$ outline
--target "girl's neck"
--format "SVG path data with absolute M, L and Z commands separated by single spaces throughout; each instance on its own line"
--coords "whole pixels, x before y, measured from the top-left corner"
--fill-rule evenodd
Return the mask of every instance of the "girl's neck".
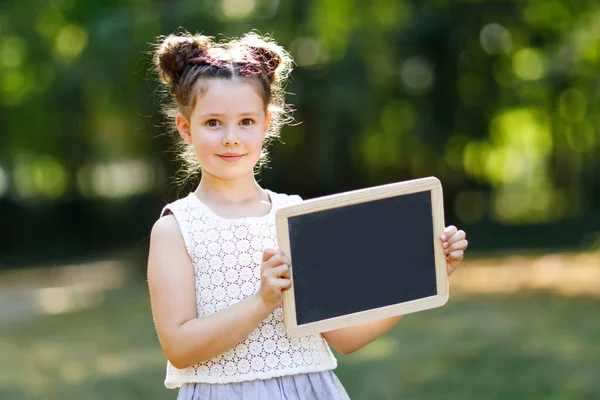
M 247 178 L 243 178 L 232 180 L 222 180 L 207 174 L 202 176 L 200 183 L 195 192 L 196 196 L 202 200 L 211 204 L 216 204 L 225 206 L 230 205 L 241 205 L 260 200 L 268 199 L 268 195 L 255 180 L 253 175 Z

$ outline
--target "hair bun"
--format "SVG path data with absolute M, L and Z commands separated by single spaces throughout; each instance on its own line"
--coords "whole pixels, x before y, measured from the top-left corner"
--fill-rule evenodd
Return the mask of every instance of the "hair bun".
M 212 37 L 200 35 L 190 36 L 186 36 L 168 35 L 160 44 L 155 53 L 154 61 L 159 73 L 160 79 L 162 83 L 172 86 L 176 85 L 191 61 L 199 57 L 203 57 L 212 45 Z
M 254 53 L 254 57 L 264 65 L 265 70 L 271 81 L 273 81 L 275 72 L 281 63 L 283 58 L 275 52 L 267 48 L 263 47 L 251 47 L 251 51 Z
M 261 64 L 261 68 L 265 71 L 271 83 L 274 81 L 276 72 L 282 65 L 283 61 L 287 59 L 285 52 L 279 45 L 270 41 L 266 40 L 253 33 L 249 33 L 242 37 L 240 44 L 244 45 L 251 53 L 252 59 Z

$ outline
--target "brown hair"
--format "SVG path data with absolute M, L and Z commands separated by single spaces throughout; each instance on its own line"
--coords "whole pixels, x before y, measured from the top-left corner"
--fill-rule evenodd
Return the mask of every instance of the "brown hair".
M 208 89 L 203 80 L 209 79 L 245 79 L 254 84 L 265 105 L 265 112 L 272 112 L 272 117 L 258 166 L 263 166 L 267 160 L 266 147 L 272 139 L 278 137 L 282 126 L 291 121 L 290 110 L 285 103 L 284 85 L 292 68 L 292 59 L 286 50 L 267 37 L 253 33 L 248 33 L 237 39 L 214 41 L 212 37 L 198 34 L 193 35 L 186 32 L 181 34 L 174 34 L 159 38 L 153 59 L 159 79 L 168 89 L 171 101 L 163 109 L 165 116 L 173 123 L 178 111 L 189 119 L 198 95 L 202 95 Z M 193 147 L 180 140 L 178 156 L 184 163 L 186 173 L 192 174 L 200 171 Z

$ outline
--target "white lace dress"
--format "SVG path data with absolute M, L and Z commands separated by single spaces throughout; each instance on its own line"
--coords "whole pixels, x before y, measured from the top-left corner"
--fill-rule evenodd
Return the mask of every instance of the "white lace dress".
M 222 355 L 185 369 L 177 369 L 168 363 L 165 385 L 170 388 L 180 387 L 178 400 L 223 399 L 349 399 L 333 370 L 338 364 L 322 335 L 314 335 L 292 340 L 285 331 L 281 306 L 272 313 L 242 342 Z M 276 247 L 275 213 L 279 207 L 302 200 L 297 196 L 289 196 L 268 191 L 272 204 L 270 212 L 266 216 L 231 219 L 218 216 L 193 194 L 167 205 L 162 214 L 172 214 L 176 218 L 194 268 L 198 317 L 211 315 L 224 309 L 254 293 L 260 286 L 260 264 L 264 247 Z

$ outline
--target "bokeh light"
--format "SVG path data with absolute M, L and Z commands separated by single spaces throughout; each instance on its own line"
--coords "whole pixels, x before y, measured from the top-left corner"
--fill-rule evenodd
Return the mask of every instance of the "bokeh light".
M 97 197 L 111 199 L 117 199 L 145 193 L 154 186 L 156 177 L 156 170 L 154 166 L 148 162 L 143 160 L 124 160 L 124 161 L 101 164 L 93 164 L 87 165 L 81 168 L 77 175 L 77 182 L 80 192 L 88 197 Z
M 221 10 L 223 14 L 226 18 L 233 19 L 241 19 L 249 17 L 252 14 L 256 7 L 256 0 L 221 0 Z
M 86 30 L 81 26 L 73 24 L 69 24 L 62 27 L 55 38 L 54 45 L 54 51 L 57 57 L 61 60 L 70 61 L 78 57 L 86 47 L 88 43 L 88 35 Z
M 298 37 L 290 44 L 290 50 L 291 54 L 295 60 L 296 64 L 302 67 L 307 67 L 312 66 L 321 62 L 327 62 L 327 51 L 322 45 L 318 43 L 316 39 L 311 37 Z
M 517 51 L 513 56 L 513 71 L 520 79 L 528 81 L 538 80 L 544 77 L 547 71 L 547 61 L 543 52 L 538 49 L 530 48 L 525 48 Z
M 510 33 L 503 25 L 496 23 L 492 23 L 483 27 L 480 33 L 480 42 L 483 49 L 489 54 L 496 55 L 509 53 L 512 49 L 512 41 Z
M 62 196 L 68 184 L 66 171 L 64 166 L 55 157 L 48 155 L 43 155 L 39 156 L 22 156 L 15 166 L 13 179 L 16 191 L 22 198 L 29 198 L 44 197 L 48 199 L 57 199 Z
M 421 56 L 414 56 L 406 59 L 401 65 L 400 74 L 403 85 L 410 93 L 422 93 L 431 88 L 435 78 L 433 67 L 427 59 Z

